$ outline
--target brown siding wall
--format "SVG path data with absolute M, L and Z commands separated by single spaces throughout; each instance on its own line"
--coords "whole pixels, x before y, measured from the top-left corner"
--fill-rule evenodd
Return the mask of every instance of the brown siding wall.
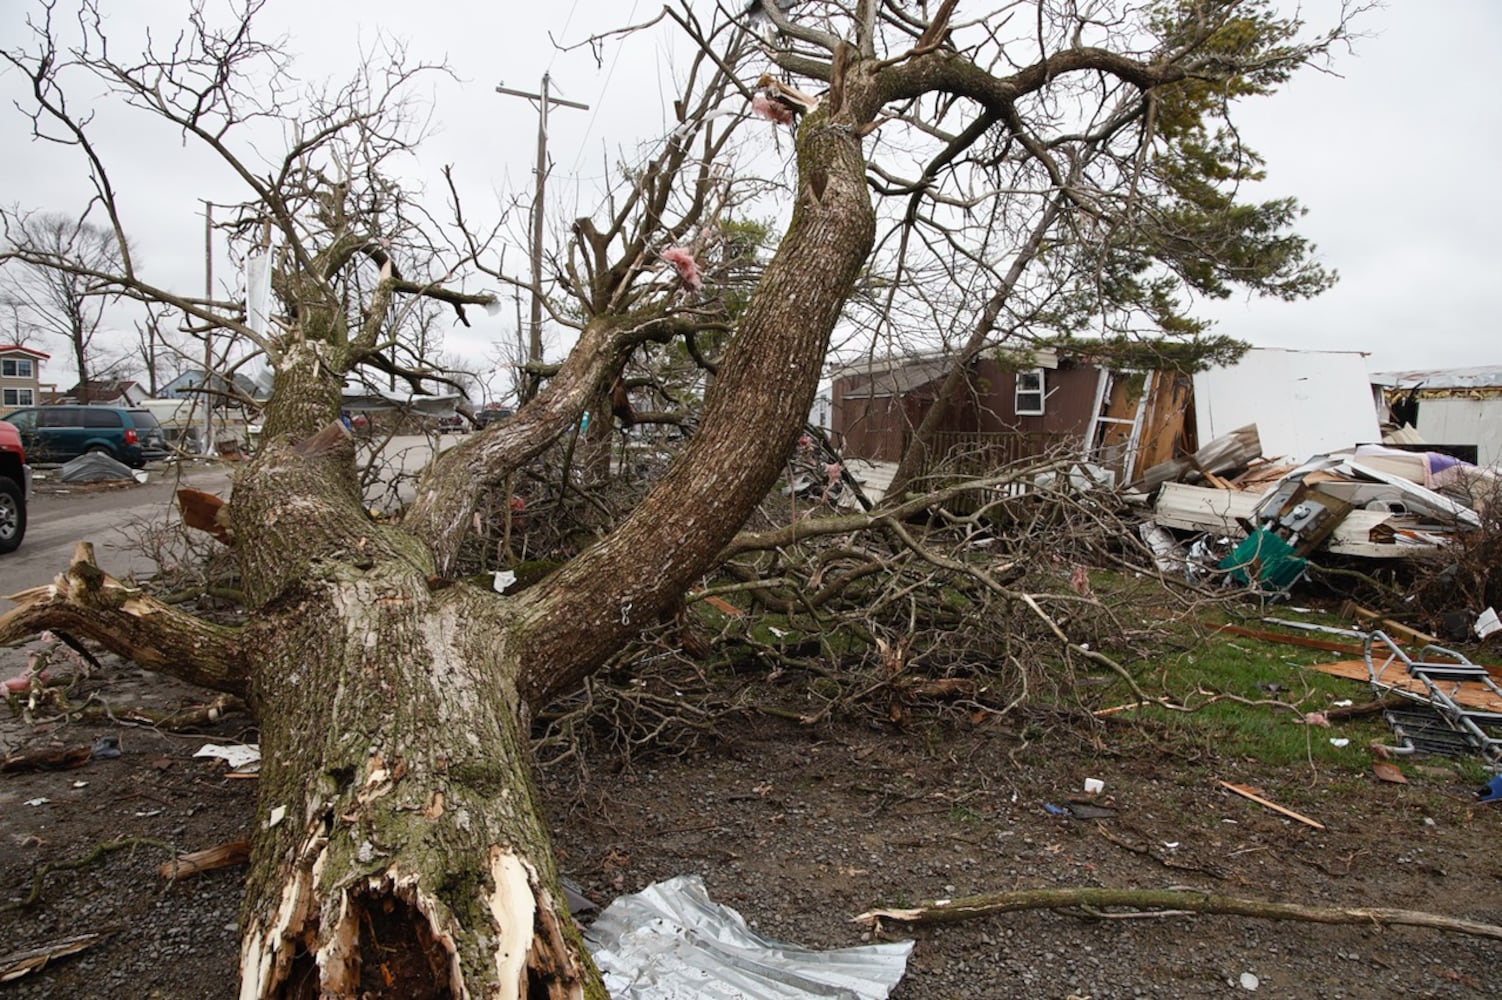
M 1018 416 L 1014 413 L 1016 375 L 999 367 L 994 361 L 982 360 L 978 367 L 977 379 L 985 388 L 977 423 L 970 428 L 984 432 L 1016 431 L 1054 435 L 1083 435 L 1088 427 L 1098 381 L 1098 368 L 1084 364 L 1046 370 L 1044 374 L 1045 401 L 1043 414 Z
M 954 401 L 940 431 L 945 434 L 986 433 L 1021 433 L 1040 440 L 1068 436 L 1081 441 L 1090 423 L 1098 378 L 1098 368 L 1083 364 L 1044 371 L 1045 395 L 1044 414 L 1037 416 L 1019 416 L 1014 413 L 1016 376 L 988 359 L 979 362 L 960 398 Z M 849 397 L 847 393 L 860 391 L 869 384 L 869 375 L 849 375 L 833 382 L 831 427 L 837 443 L 848 457 L 897 462 L 912 428 L 921 420 L 939 383 L 931 383 L 900 397 Z

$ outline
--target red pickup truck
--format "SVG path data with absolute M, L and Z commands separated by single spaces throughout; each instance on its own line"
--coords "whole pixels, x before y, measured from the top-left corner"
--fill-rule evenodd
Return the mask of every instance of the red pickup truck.
M 12 552 L 19 546 L 25 534 L 27 519 L 27 505 L 31 492 L 31 471 L 25 460 L 25 455 L 17 428 L 0 419 L 0 553 Z

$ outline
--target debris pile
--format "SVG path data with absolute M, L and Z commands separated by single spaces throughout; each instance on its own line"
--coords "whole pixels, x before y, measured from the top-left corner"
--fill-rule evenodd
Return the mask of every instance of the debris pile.
M 1301 577 L 1312 554 L 1319 552 L 1378 559 L 1392 559 L 1439 552 L 1458 537 L 1481 528 L 1488 501 L 1502 494 L 1496 471 L 1467 463 L 1443 453 L 1382 445 L 1362 445 L 1292 465 L 1265 461 L 1256 451 L 1256 427 L 1246 427 L 1206 445 L 1194 454 L 1151 468 L 1142 481 L 1152 502 L 1152 520 L 1142 531 L 1165 571 L 1172 567 L 1191 575 L 1214 567 L 1227 572 L 1236 583 L 1283 591 Z M 1198 533 L 1200 538 L 1183 544 L 1161 529 Z

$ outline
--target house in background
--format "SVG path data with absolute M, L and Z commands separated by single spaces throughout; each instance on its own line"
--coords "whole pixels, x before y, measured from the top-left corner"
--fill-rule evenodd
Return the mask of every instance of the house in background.
M 1088 356 L 1065 356 L 1038 350 L 1022 360 L 982 357 L 971 365 L 958 398 L 952 402 L 934 453 L 943 456 L 962 451 L 984 454 L 991 466 L 1037 456 L 1062 448 L 1114 473 L 1119 482 L 1138 482 L 1149 467 L 1192 453 L 1209 441 L 1251 424 L 1258 427 L 1263 456 L 1303 460 L 1311 455 L 1382 440 L 1362 353 L 1330 352 L 1251 349 L 1237 364 L 1193 374 L 1169 370 L 1117 371 Z M 897 462 L 912 433 L 940 391 L 950 360 L 932 356 L 891 359 L 847 366 L 833 373 L 833 430 L 847 457 Z
M 49 359 L 50 355 L 28 347 L 0 344 L 0 415 L 18 408 L 38 405 L 42 399 L 40 372 L 42 363 Z
M 221 398 L 215 405 L 226 404 L 230 402 L 225 396 L 238 395 L 248 399 L 262 398 L 256 382 L 247 376 L 236 373 L 227 381 L 218 374 L 212 375 L 208 381 L 208 390 Z M 189 399 L 201 396 L 204 383 L 203 371 L 199 369 L 190 369 L 181 373 L 161 388 L 155 398 L 164 399 Z
M 1396 427 L 1412 427 L 1425 442 L 1441 446 L 1467 446 L 1476 448 L 1475 463 L 1487 466 L 1502 466 L 1502 365 L 1466 368 L 1375 373 L 1369 377 L 1379 399 Z
M 1039 454 L 1064 441 L 1079 441 L 1089 425 L 1099 374 L 1093 364 L 1039 350 L 1020 360 L 983 356 L 970 363 L 958 398 L 952 400 L 940 434 L 938 453 L 948 452 L 964 438 L 983 435 L 987 444 L 997 444 L 1006 438 L 1015 457 Z M 938 355 L 863 361 L 831 372 L 831 432 L 846 456 L 874 461 L 897 462 L 914 430 L 941 390 L 952 360 Z
M 146 388 L 132 380 L 116 380 L 90 380 L 76 385 L 62 393 L 51 393 L 41 401 L 44 405 L 61 404 L 73 404 L 120 407 L 136 407 L 149 396 Z
M 160 388 L 156 397 L 145 401 L 143 405 L 154 413 L 170 443 L 191 455 L 204 452 L 203 443 L 211 409 L 214 449 L 223 451 L 248 446 L 251 437 L 250 428 L 257 412 L 255 405 L 244 401 L 265 399 L 255 380 L 238 373 L 228 377 L 214 373 L 205 381 L 203 369 L 187 369 Z

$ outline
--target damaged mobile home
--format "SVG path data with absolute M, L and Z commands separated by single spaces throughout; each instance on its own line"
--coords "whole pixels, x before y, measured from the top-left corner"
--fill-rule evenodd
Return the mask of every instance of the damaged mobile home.
M 992 465 L 1066 453 L 1099 472 L 1093 480 L 1123 487 L 1148 504 L 1155 527 L 1211 536 L 1240 553 L 1223 566 L 1275 586 L 1293 581 L 1314 551 L 1387 560 L 1437 551 L 1455 536 L 1481 525 L 1481 506 L 1496 489 L 1496 471 L 1455 457 L 1497 453 L 1495 440 L 1470 449 L 1463 440 L 1428 447 L 1414 428 L 1392 424 L 1388 404 L 1395 391 L 1367 372 L 1365 354 L 1252 348 L 1237 363 L 1200 372 L 1115 370 L 1090 358 L 1038 350 L 1025 358 L 979 357 L 968 366 L 958 398 L 948 400 L 946 418 L 932 452 L 936 465 L 964 453 L 985 455 Z M 832 436 L 846 458 L 880 464 L 897 461 L 943 385 L 949 362 L 941 357 L 923 356 L 865 362 L 832 373 Z M 1153 534 L 1165 561 L 1182 560 L 1169 552 L 1171 536 Z M 1440 414 L 1437 402 L 1425 396 L 1420 412 Z M 1483 433 L 1491 418 L 1477 418 L 1469 425 Z M 1501 376 L 1494 400 L 1502 407 Z

